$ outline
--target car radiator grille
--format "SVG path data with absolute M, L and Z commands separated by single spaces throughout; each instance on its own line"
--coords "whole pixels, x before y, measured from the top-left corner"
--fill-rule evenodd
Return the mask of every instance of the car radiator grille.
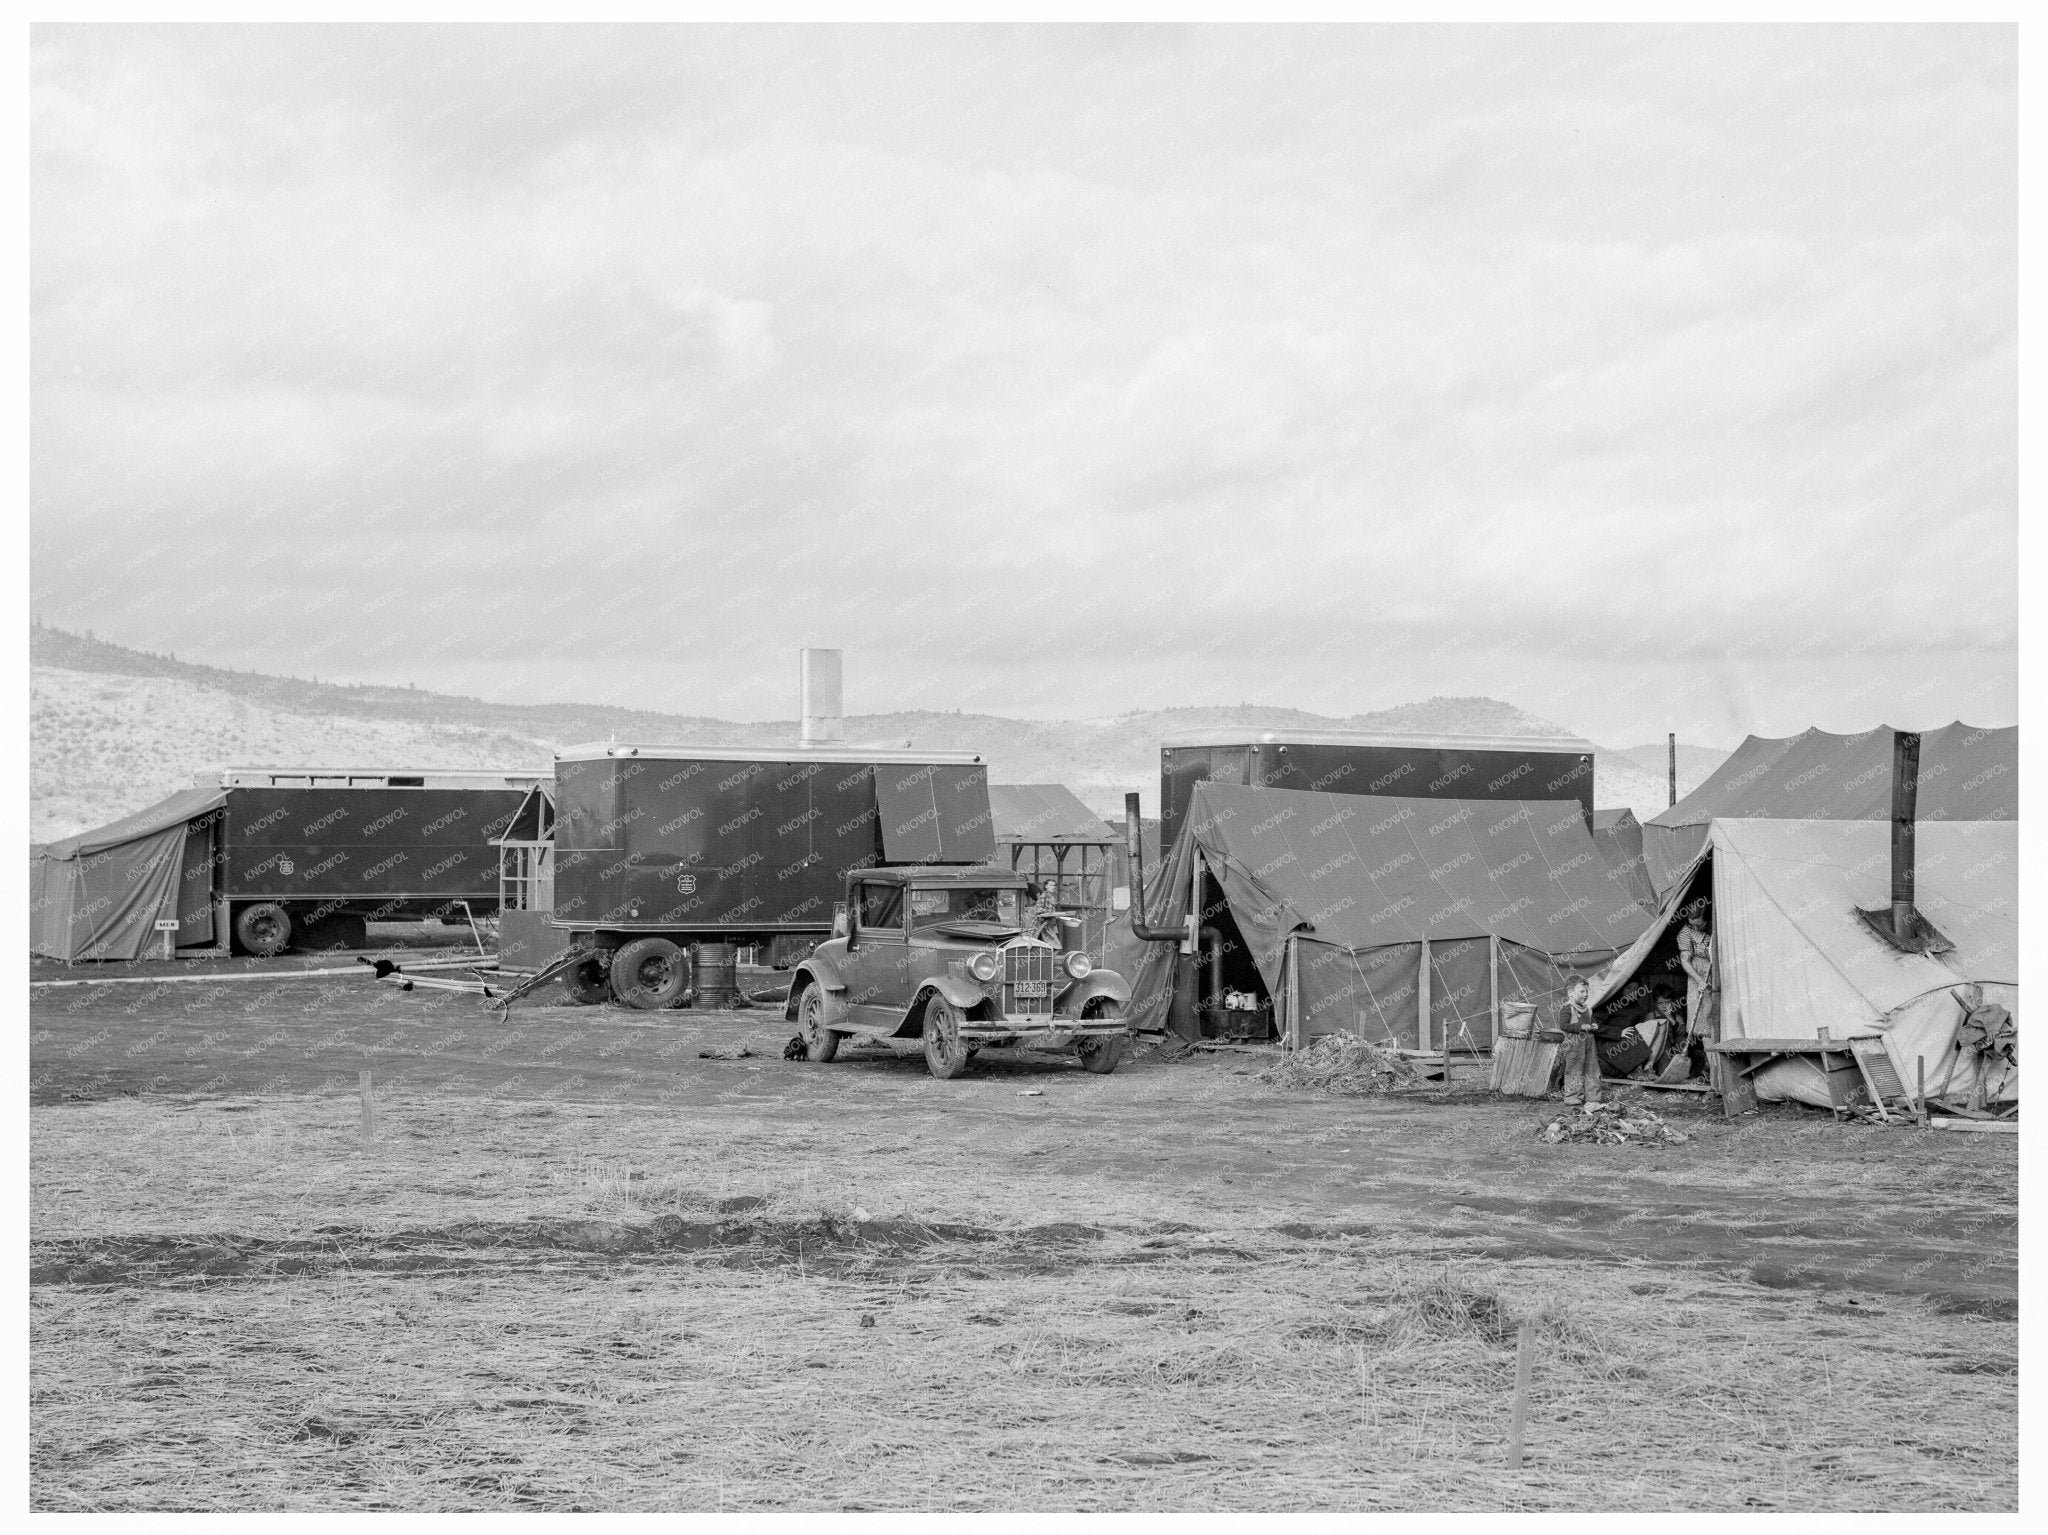
M 1024 945 L 1005 949 L 1002 997 L 1003 1011 L 1009 1016 L 1051 1014 L 1058 956 L 1054 950 L 1034 945 Z

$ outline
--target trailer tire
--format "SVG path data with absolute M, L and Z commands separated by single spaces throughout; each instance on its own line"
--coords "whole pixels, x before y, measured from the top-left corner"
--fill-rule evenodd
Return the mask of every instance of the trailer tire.
M 260 902 L 241 907 L 234 917 L 234 934 L 246 951 L 254 955 L 268 957 L 282 953 L 290 944 L 293 926 L 290 914 L 282 905 L 274 902 Z
M 561 984 L 572 1001 L 580 1005 L 595 1005 L 609 1001 L 611 993 L 604 967 L 595 957 L 561 974 Z
M 676 1005 L 689 985 L 691 968 L 685 951 L 673 941 L 658 937 L 642 937 L 626 943 L 614 953 L 610 969 L 610 988 L 613 996 L 624 1005 L 640 1010 L 662 1010 Z

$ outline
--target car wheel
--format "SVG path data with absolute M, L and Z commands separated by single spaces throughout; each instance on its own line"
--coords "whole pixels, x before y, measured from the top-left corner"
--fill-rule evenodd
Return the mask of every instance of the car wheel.
M 681 946 L 665 938 L 644 937 L 627 942 L 614 953 L 610 969 L 610 987 L 614 998 L 638 1010 L 659 1010 L 674 1006 L 689 982 L 689 961 Z
M 960 1031 L 961 1017 L 959 1011 L 942 997 L 933 996 L 926 1005 L 923 1026 L 923 1047 L 928 1069 L 934 1078 L 951 1079 L 963 1073 L 968 1065 L 969 1051 Z
M 572 1001 L 581 1005 L 595 1005 L 608 1001 L 611 995 L 609 983 L 604 967 L 599 960 L 592 958 L 564 972 L 560 979 L 564 989 Z
M 1124 1058 L 1129 1038 L 1124 1033 L 1109 1036 L 1084 1036 L 1076 1042 L 1077 1054 L 1085 1070 L 1096 1075 L 1113 1073 Z M 1121 1011 L 1113 1004 L 1098 1004 L 1089 1009 L 1086 1016 L 1098 1020 L 1118 1017 Z
M 843 1035 L 825 1026 L 826 999 L 822 987 L 815 982 L 805 990 L 799 1004 L 798 1030 L 804 1046 L 805 1058 L 814 1063 L 829 1063 L 836 1057 Z
M 254 955 L 267 957 L 282 953 L 289 945 L 292 932 L 291 917 L 284 907 L 276 903 L 264 902 L 243 907 L 235 917 L 235 933 L 244 948 Z

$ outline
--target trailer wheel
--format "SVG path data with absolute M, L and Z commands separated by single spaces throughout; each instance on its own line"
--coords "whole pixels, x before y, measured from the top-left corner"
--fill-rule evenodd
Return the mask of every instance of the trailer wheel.
M 610 969 L 610 989 L 619 1002 L 639 1010 L 662 1010 L 676 1004 L 688 984 L 690 968 L 684 949 L 670 940 L 657 937 L 644 937 L 630 941 L 615 952 Z
M 926 1004 L 923 1023 L 923 1048 L 929 1072 L 934 1078 L 949 1079 L 962 1075 L 968 1065 L 969 1051 L 960 1033 L 961 1015 L 944 997 L 933 995 Z
M 803 1042 L 806 1060 L 816 1063 L 829 1063 L 836 1057 L 843 1035 L 825 1025 L 825 995 L 822 987 L 815 982 L 805 990 L 799 1004 L 798 1031 Z
M 289 946 L 292 933 L 291 917 L 284 907 L 274 902 L 263 902 L 245 906 L 237 912 L 234 923 L 236 937 L 247 951 L 257 956 L 268 957 L 281 953 Z
M 561 980 L 562 986 L 572 1001 L 582 1005 L 594 1005 L 609 1001 L 610 987 L 604 968 L 598 960 L 593 958 L 563 973 Z

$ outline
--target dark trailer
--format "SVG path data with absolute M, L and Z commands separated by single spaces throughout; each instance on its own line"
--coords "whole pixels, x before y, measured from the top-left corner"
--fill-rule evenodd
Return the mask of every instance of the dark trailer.
M 238 948 L 269 955 L 290 947 L 362 947 L 367 921 L 491 914 L 497 909 L 499 853 L 491 840 L 502 833 L 528 792 L 545 775 L 467 770 L 329 770 L 234 768 L 222 772 L 216 901 Z
M 1160 737 L 1161 850 L 1175 846 L 1197 783 L 1206 782 L 1328 793 L 1422 799 L 1510 802 L 1576 800 L 1590 828 L 1593 814 L 1594 746 L 1575 737 L 1495 736 L 1378 732 L 1259 730 L 1220 727 L 1172 732 Z
M 836 744 L 765 749 L 613 744 L 570 748 L 556 758 L 552 927 L 566 932 L 570 949 L 594 952 L 562 977 L 569 994 L 586 1003 L 612 998 L 644 1009 L 677 1005 L 693 973 L 684 951 L 697 946 L 698 1000 L 729 990 L 733 949 L 829 936 L 849 872 L 878 865 L 986 864 L 996 856 L 986 767 L 976 754 L 867 749 Z

